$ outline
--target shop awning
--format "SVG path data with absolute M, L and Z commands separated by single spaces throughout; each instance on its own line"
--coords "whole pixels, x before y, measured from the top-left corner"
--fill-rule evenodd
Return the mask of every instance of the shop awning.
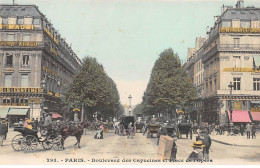
M 9 108 L 10 107 L 0 107 L 0 118 L 6 118 Z
M 54 112 L 50 112 L 52 113 L 52 118 L 60 118 L 63 117 L 59 114 Z
M 232 111 L 232 121 L 231 121 L 230 116 L 230 111 L 228 111 L 229 120 L 230 122 L 251 122 L 251 120 L 249 116 L 249 112 L 247 111 Z
M 8 111 L 8 115 L 26 115 L 29 109 L 30 108 L 10 108 L 9 113 Z
M 251 116 L 252 116 L 252 120 L 255 121 L 260 121 L 260 112 L 250 112 Z

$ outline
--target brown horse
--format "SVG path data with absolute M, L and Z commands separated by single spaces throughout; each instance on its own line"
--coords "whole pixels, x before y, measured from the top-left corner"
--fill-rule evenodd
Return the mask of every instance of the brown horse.
M 61 144 L 63 148 L 64 149 L 65 149 L 64 144 L 65 139 L 70 136 L 75 136 L 77 140 L 77 143 L 76 142 L 75 146 L 78 145 L 78 148 L 80 148 L 80 144 L 81 136 L 83 135 L 84 131 L 84 127 L 88 126 L 89 125 L 87 121 L 84 121 L 84 122 L 72 124 L 72 123 L 67 124 L 62 126 L 61 131 Z

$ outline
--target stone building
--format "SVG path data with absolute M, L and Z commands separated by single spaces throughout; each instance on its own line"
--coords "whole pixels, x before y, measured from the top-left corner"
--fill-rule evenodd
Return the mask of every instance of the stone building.
M 40 12 L 37 6 L 33 5 L 0 5 L 0 112 L 2 118 L 7 116 L 11 122 L 17 122 L 18 119 L 26 116 L 30 118 L 40 118 L 43 114 L 43 112 L 60 112 L 59 103 L 64 90 L 63 91 L 64 86 L 70 82 L 77 71 L 81 64 L 81 61 L 53 26 L 47 19 L 44 14 Z
M 198 92 L 198 98 L 194 105 L 195 120 L 199 122 L 205 122 L 226 125 L 230 122 L 238 123 L 256 121 L 260 116 L 260 31 L 260 9 L 252 6 L 248 7 L 244 7 L 242 0 L 238 0 L 236 7 L 228 6 L 223 6 L 221 15 L 215 18 L 215 23 L 207 33 L 209 35 L 200 48 L 195 50 L 193 57 L 188 59 L 186 63 L 182 66 L 189 72 L 194 66 L 192 77 Z

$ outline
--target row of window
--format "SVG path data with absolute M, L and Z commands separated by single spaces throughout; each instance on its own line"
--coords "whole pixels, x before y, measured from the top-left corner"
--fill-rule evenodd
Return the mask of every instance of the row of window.
M 21 33 L 23 34 L 17 33 L 6 33 L 6 38 L 4 38 L 4 34 L 5 36 L 4 32 L 2 35 L 2 39 L 0 40 L 5 41 L 12 41 L 10 42 L 17 41 L 38 41 L 38 42 L 42 41 L 42 34 L 38 33 L 33 33 L 35 34 L 29 33 Z
M 232 20 L 223 20 L 222 23 L 222 27 L 235 27 L 248 28 L 252 27 L 253 28 L 259 28 L 260 23 L 258 22 L 260 21 L 249 21 L 251 20 L 246 21 Z
M 241 90 L 241 78 L 233 78 L 233 90 Z M 253 78 L 253 90 L 256 91 L 260 91 L 260 78 Z
M 28 106 L 28 98 L 3 98 L 3 102 L 2 102 L 3 104 L 1 105 L 6 106 L 4 105 L 11 106 Z
M 59 92 L 60 87 L 58 86 L 60 86 L 56 80 L 52 79 L 47 77 L 46 82 L 46 87 L 47 87 L 46 89 L 57 93 L 58 92 Z M 29 87 L 29 75 L 27 74 L 21 74 L 21 86 L 22 88 L 26 88 Z M 5 74 L 4 85 L 4 87 L 12 87 L 12 74 Z
M 12 68 L 13 64 L 13 54 L 11 54 L 7 53 L 6 55 L 6 59 L 5 66 L 9 66 L 10 67 L 11 66 Z M 24 66 L 28 66 L 30 61 L 29 60 L 30 56 L 29 58 L 29 54 L 25 54 L 23 55 L 22 56 L 22 64 L 20 65 Z
M 29 85 L 28 74 L 21 74 L 21 87 L 29 87 Z M 7 87 L 12 87 L 12 74 L 5 74 L 5 81 L 4 86 Z
M 15 24 L 20 25 L 40 25 L 41 21 L 41 19 L 29 17 L 25 18 L 18 18 L 12 17 L 10 18 L 2 18 L 2 24 L 5 25 L 9 24 L 10 25 L 17 25 Z

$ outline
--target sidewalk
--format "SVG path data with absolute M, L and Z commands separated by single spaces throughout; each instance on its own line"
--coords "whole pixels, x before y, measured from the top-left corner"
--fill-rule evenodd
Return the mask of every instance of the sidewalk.
M 247 147 L 259 147 L 260 149 L 260 133 L 256 134 L 256 139 L 247 139 L 247 137 L 246 135 L 242 136 L 240 135 L 228 136 L 227 134 L 223 135 L 217 135 L 214 133 L 213 132 L 210 136 L 213 142 L 215 142 L 223 144 L 232 146 Z

